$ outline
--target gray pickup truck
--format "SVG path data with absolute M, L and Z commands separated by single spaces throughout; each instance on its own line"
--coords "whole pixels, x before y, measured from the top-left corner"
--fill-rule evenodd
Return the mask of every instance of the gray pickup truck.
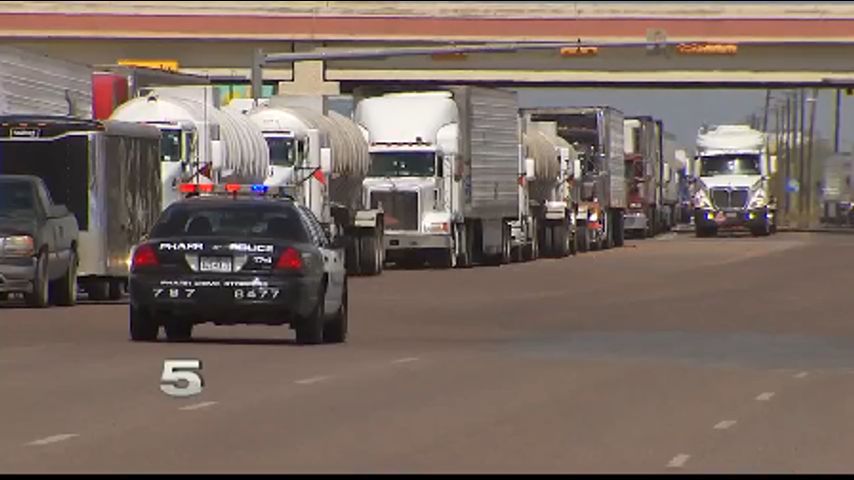
M 43 308 L 51 304 L 61 306 L 74 306 L 77 301 L 77 269 L 78 265 L 77 248 L 79 234 L 77 220 L 65 206 L 54 204 L 41 178 L 29 176 L 0 175 L 0 297 L 7 297 L 12 293 L 23 293 L 28 306 Z

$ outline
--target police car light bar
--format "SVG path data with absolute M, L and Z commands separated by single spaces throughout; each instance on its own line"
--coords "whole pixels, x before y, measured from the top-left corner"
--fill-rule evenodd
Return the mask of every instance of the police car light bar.
M 233 196 L 244 195 L 265 196 L 270 195 L 275 196 L 292 198 L 291 190 L 286 187 L 273 188 L 260 184 L 245 185 L 239 184 L 228 184 L 222 185 L 185 183 L 179 185 L 180 193 L 188 195 L 199 195 L 203 194 L 214 195 L 228 195 Z

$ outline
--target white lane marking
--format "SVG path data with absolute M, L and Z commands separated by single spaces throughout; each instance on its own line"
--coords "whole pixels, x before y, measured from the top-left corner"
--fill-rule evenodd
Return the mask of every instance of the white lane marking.
M 416 357 L 407 357 L 409 358 L 404 358 L 395 360 L 390 363 L 394 364 L 403 364 L 416 362 L 420 361 L 420 359 Z
M 715 425 L 714 429 L 717 430 L 728 430 L 737 424 L 737 421 L 733 420 L 726 420 L 728 421 L 723 421 Z
M 218 402 L 212 401 L 208 401 L 210 402 L 205 402 L 197 404 L 186 406 L 179 409 L 179 410 L 184 411 L 193 411 L 202 409 L 210 407 L 218 404 Z
M 760 395 L 756 398 L 757 401 L 766 402 L 770 401 L 775 395 L 775 393 L 771 392 L 767 392 Z
M 44 446 L 65 441 L 66 441 L 79 436 L 78 434 L 59 434 L 34 441 L 27 444 L 27 446 Z
M 320 383 L 330 379 L 330 376 L 319 376 L 306 379 L 296 381 L 295 383 L 299 385 L 310 385 Z
M 809 374 L 808 372 L 801 372 L 794 376 L 794 378 L 798 379 L 802 379 L 806 378 Z
M 690 460 L 691 456 L 686 454 L 680 454 L 673 459 L 668 463 L 667 468 L 683 468 L 687 463 Z

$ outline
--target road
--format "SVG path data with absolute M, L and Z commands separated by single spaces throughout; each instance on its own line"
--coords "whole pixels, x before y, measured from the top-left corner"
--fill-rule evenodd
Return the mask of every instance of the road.
M 562 473 L 849 473 L 854 471 L 854 321 L 851 317 L 854 236 L 787 234 L 768 239 L 732 238 L 701 240 L 683 236 L 629 244 L 626 248 L 564 260 L 462 271 L 392 271 L 378 278 L 351 280 L 351 341 L 345 346 L 298 347 L 290 330 L 264 327 L 199 328 L 193 344 L 132 344 L 127 341 L 127 305 L 92 305 L 42 311 L 0 308 L 0 472 L 151 473 L 347 473 Z M 166 397 L 158 387 L 164 359 L 202 359 L 205 388 L 200 396 L 182 400 Z

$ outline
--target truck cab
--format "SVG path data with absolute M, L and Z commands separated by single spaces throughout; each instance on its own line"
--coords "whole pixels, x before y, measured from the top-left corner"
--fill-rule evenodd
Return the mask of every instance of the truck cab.
M 720 230 L 747 229 L 755 236 L 767 236 L 772 234 L 776 225 L 776 205 L 770 194 L 770 165 L 765 147 L 765 135 L 747 126 L 733 125 L 701 129 L 698 139 L 698 155 L 695 160 L 697 176 L 694 180 L 694 205 L 697 233 L 698 237 L 715 236 Z

